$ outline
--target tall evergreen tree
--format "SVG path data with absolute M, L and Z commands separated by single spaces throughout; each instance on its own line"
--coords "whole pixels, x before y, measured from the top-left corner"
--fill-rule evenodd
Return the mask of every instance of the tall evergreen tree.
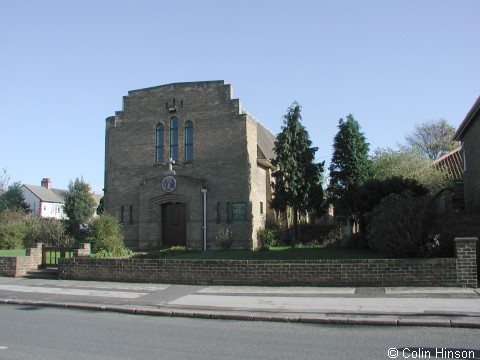
M 329 202 L 333 204 L 336 214 L 340 214 L 346 216 L 355 223 L 358 223 L 358 213 L 355 208 L 355 203 L 353 197 L 355 190 L 367 180 L 373 176 L 373 167 L 371 162 L 368 157 L 369 146 L 364 135 L 360 130 L 360 125 L 351 114 L 347 116 L 346 121 L 340 118 L 338 128 L 339 130 L 334 139 L 334 150 L 330 166 L 330 183 L 328 188 L 329 198 Z
M 75 182 L 70 181 L 67 192 L 64 193 L 64 202 L 65 200 L 64 209 L 66 214 L 73 223 L 78 226 L 79 225 L 87 223 L 92 216 L 94 212 L 95 201 L 90 190 L 89 184 L 82 179 L 76 178 Z
M 272 184 L 273 190 L 273 199 L 271 203 L 271 208 L 281 211 L 285 211 L 289 206 L 293 211 L 293 234 L 291 246 L 294 247 L 298 238 L 298 217 L 300 213 L 304 213 L 309 210 L 314 210 L 319 209 L 323 200 L 323 192 L 321 184 L 324 163 L 314 163 L 317 148 L 313 147 L 307 131 L 301 123 L 301 106 L 295 101 L 284 116 L 284 126 L 282 126 L 282 131 L 277 137 L 275 144 L 275 150 L 276 158 L 271 161 L 278 169 L 272 174 L 275 180 Z

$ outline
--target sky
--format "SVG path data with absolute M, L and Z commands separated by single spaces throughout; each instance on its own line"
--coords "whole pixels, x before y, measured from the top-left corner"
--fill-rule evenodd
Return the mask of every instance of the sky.
M 329 162 L 339 119 L 352 114 L 359 123 L 372 151 L 377 148 L 396 148 L 417 124 L 433 120 L 445 119 L 456 129 L 480 94 L 478 30 L 479 0 L 335 0 L 245 0 L 236 2 L 223 0 L 135 0 L 71 0 L 0 0 L 0 169 L 6 169 L 11 182 L 38 185 L 43 177 L 51 178 L 53 187 L 66 189 L 70 180 L 83 177 L 98 194 L 102 191 L 104 175 L 105 119 L 122 109 L 122 98 L 131 90 L 179 82 L 223 80 L 232 85 L 234 98 L 239 98 L 244 108 L 275 133 L 280 132 L 286 110 L 296 100 L 302 107 L 302 120 L 317 151 L 316 160 Z

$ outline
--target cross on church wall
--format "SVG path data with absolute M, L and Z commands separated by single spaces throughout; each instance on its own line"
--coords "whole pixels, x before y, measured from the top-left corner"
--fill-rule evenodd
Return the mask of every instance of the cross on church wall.
M 170 157 L 168 163 L 167 161 L 168 166 L 168 170 L 165 173 L 165 175 L 176 175 L 176 173 L 173 169 L 173 165 L 175 164 L 175 161 L 171 158 Z

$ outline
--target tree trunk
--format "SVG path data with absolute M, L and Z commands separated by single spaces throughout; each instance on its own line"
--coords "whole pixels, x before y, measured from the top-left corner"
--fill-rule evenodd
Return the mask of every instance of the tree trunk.
M 298 237 L 298 210 L 295 206 L 293 210 L 294 213 L 293 229 L 293 235 L 291 241 L 291 248 L 295 248 Z

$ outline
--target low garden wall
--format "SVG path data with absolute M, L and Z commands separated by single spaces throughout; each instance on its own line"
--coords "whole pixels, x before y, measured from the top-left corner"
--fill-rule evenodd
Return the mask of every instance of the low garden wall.
M 187 260 L 165 259 L 133 259 L 129 258 L 111 259 L 99 259 L 81 258 L 59 259 L 59 278 L 63 279 L 163 283 L 210 285 L 252 285 L 275 286 L 466 286 L 477 287 L 476 238 L 456 238 L 456 258 L 416 259 L 376 259 L 354 260 L 315 260 L 293 261 L 257 260 Z
M 5 277 L 18 277 L 24 275 L 31 270 L 37 269 L 42 262 L 42 244 L 36 244 L 36 247 L 27 249 L 26 256 L 6 257 L 0 257 L 0 276 Z

